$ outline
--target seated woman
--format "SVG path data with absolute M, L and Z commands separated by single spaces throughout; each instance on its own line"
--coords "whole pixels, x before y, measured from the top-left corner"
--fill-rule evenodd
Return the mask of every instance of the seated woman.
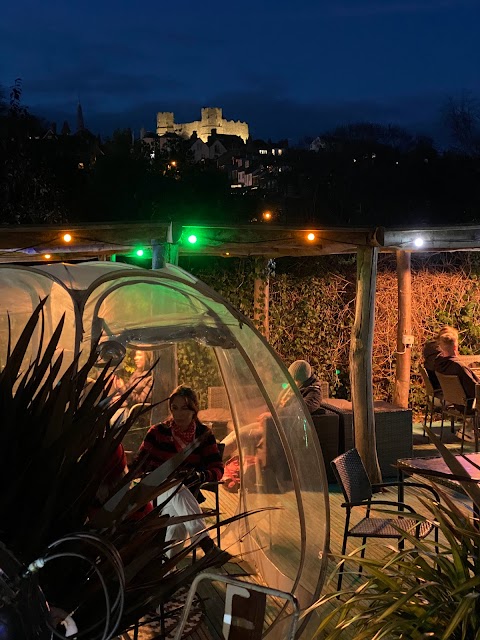
M 198 420 L 199 405 L 196 393 L 189 387 L 180 384 L 169 397 L 169 408 L 172 416 L 165 422 L 154 425 L 149 429 L 139 450 L 138 458 L 142 461 L 142 471 L 152 471 L 171 458 L 197 438 L 202 438 L 200 444 L 186 459 L 186 465 L 192 472 L 186 482 L 194 488 L 203 482 L 220 481 L 223 475 L 224 466 L 212 431 Z M 187 487 L 182 485 L 178 491 L 176 486 L 159 497 L 163 501 L 172 496 L 164 508 L 163 513 L 173 516 L 202 514 L 199 503 L 205 499 L 200 494 L 198 500 Z M 168 527 L 165 541 L 184 540 L 188 537 L 199 541 L 199 545 L 205 553 L 214 548 L 214 543 L 205 530 L 206 524 L 202 517 Z M 169 556 L 175 551 L 171 550 Z
M 126 383 L 116 375 L 114 382 L 115 390 L 117 394 L 122 394 L 128 389 L 132 389 L 130 394 L 127 399 L 126 403 L 129 407 L 135 404 L 140 404 L 148 401 L 153 387 L 153 375 L 147 373 L 151 370 L 153 364 L 152 353 L 147 351 L 136 350 L 133 358 L 135 365 L 135 370 Z

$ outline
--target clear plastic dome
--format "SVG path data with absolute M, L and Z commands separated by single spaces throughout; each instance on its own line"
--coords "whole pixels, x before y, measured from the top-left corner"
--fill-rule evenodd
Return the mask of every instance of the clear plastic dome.
M 203 406 L 200 418 L 211 425 L 219 439 L 231 433 L 229 441 L 238 462 L 240 481 L 239 491 L 234 493 L 221 486 L 220 503 L 223 517 L 246 511 L 260 511 L 226 527 L 222 534 L 222 545 L 246 559 L 263 583 L 295 594 L 303 608 L 311 605 L 318 595 L 324 580 L 329 533 L 328 487 L 322 456 L 311 419 L 287 370 L 273 350 L 250 322 L 214 291 L 180 268 L 171 266 L 153 271 L 116 263 L 91 262 L 80 264 L 57 264 L 34 267 L 0 265 L 0 365 L 6 354 L 9 322 L 14 342 L 40 299 L 48 296 L 45 307 L 44 322 L 47 338 L 65 313 L 65 322 L 60 345 L 66 355 L 64 367 L 78 351 L 85 358 L 95 341 L 108 342 L 108 348 L 150 349 L 161 363 L 154 371 L 154 401 L 168 396 L 176 381 L 190 384 L 199 391 Z M 279 399 L 286 391 L 292 395 L 286 411 Z M 152 421 L 162 419 L 165 404 L 153 412 Z M 195 380 L 181 378 L 192 370 L 192 362 L 195 368 Z M 269 631 L 269 637 L 279 637 L 274 625 Z

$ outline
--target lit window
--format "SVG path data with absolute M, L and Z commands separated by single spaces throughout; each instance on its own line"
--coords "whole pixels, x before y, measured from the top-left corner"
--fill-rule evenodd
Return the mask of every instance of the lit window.
M 266 155 L 268 153 L 266 149 L 260 149 L 259 152 L 261 154 Z

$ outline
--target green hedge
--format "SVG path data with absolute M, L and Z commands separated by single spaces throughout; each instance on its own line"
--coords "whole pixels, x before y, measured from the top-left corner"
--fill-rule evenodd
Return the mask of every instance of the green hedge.
M 349 370 L 348 359 L 351 327 L 354 319 L 356 265 L 354 256 L 327 256 L 318 258 L 277 259 L 275 274 L 270 277 L 270 343 L 287 365 L 296 359 L 303 358 L 309 360 L 319 377 L 329 382 L 331 396 L 349 398 Z M 412 320 L 415 343 L 412 349 L 412 372 L 411 405 L 416 412 L 422 411 L 424 393 L 418 370 L 423 344 L 444 324 L 451 324 L 460 331 L 462 353 L 480 353 L 480 262 L 475 253 L 453 253 L 449 254 L 418 254 L 412 257 Z M 394 256 L 380 255 L 377 284 L 373 368 L 374 398 L 390 401 L 393 394 L 396 340 L 397 304 L 397 285 Z M 182 260 L 181 265 L 215 289 L 247 316 L 253 317 L 253 287 L 256 262 L 252 259 L 190 259 Z M 195 378 L 198 356 L 193 359 L 183 358 L 180 370 L 186 369 Z M 214 375 L 215 366 L 202 355 L 199 362 Z

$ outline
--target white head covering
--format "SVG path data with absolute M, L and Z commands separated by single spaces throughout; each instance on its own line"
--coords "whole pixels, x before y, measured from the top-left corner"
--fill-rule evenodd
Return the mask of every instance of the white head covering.
M 310 364 L 305 360 L 297 360 L 291 364 L 288 370 L 291 375 L 295 381 L 302 383 L 306 381 L 312 374 L 312 369 Z

